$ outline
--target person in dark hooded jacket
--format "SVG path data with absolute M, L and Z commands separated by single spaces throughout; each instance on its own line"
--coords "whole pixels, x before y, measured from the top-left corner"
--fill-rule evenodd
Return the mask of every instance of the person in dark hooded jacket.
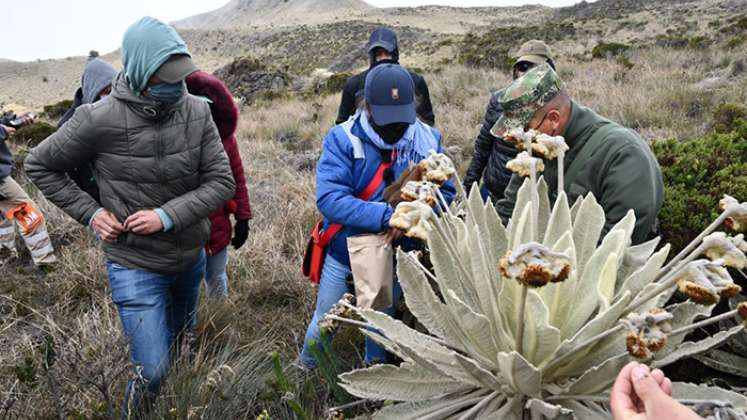
M 228 88 L 219 78 L 203 71 L 196 71 L 185 79 L 188 91 L 192 94 L 209 99 L 212 118 L 216 125 L 229 161 L 236 186 L 235 196 L 221 208 L 210 215 L 211 228 L 210 239 L 206 247 L 207 259 L 205 276 L 208 296 L 218 298 L 227 297 L 228 292 L 226 268 L 228 260 L 228 248 L 229 242 L 237 250 L 247 241 L 249 230 L 249 220 L 253 219 L 246 182 L 245 173 L 235 135 L 238 124 L 239 111 Z M 230 217 L 232 213 L 236 221 L 233 231 L 233 239 L 231 233 L 232 227 Z
M 506 167 L 507 162 L 516 156 L 517 150 L 501 138 L 491 135 L 491 129 L 504 113 L 500 104 L 505 88 L 494 93 L 490 98 L 479 134 L 475 142 L 473 157 L 463 182 L 465 190 L 469 192 L 475 182 L 479 184 L 481 178 L 484 184 L 483 194 L 487 194 L 494 203 L 503 198 L 504 192 L 513 174 Z M 555 67 L 550 48 L 542 40 L 530 40 L 523 44 L 520 48 L 512 70 L 512 78 L 515 80 L 537 65 L 547 62 L 550 66 Z
M 76 90 L 72 106 L 68 109 L 58 123 L 58 129 L 62 127 L 67 121 L 71 119 L 78 107 L 82 105 L 94 103 L 110 94 L 113 81 L 116 77 L 118 72 L 113 66 L 105 61 L 98 58 L 92 58 L 86 63 L 81 80 L 81 87 Z M 84 191 L 90 195 L 98 202 L 99 200 L 99 191 L 96 185 L 92 165 L 89 161 L 82 164 L 68 173 L 72 180 Z
M 371 33 L 368 44 L 369 69 L 348 79 L 344 87 L 336 121 L 336 124 L 341 124 L 354 115 L 362 102 L 365 82 L 368 72 L 378 65 L 388 63 L 399 64 L 399 49 L 396 33 L 387 27 L 379 27 Z M 435 126 L 435 119 L 427 83 L 421 75 L 409 70 L 408 71 L 415 85 L 416 99 L 416 111 L 420 120 L 431 126 Z

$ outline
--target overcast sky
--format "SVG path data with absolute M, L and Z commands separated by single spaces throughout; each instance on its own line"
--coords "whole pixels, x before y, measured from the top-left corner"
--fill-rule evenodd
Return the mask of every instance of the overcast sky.
M 85 55 L 92 49 L 105 53 L 117 49 L 125 29 L 133 22 L 142 16 L 149 15 L 168 22 L 216 9 L 225 4 L 227 0 L 37 0 L 31 2 L 0 0 L 3 9 L 0 15 L 0 58 L 27 61 L 42 58 L 58 58 Z M 573 4 L 581 0 L 365 0 L 371 4 L 380 7 L 405 6 L 416 6 L 428 4 L 436 4 L 468 7 L 473 6 L 508 6 L 538 3 L 555 7 Z

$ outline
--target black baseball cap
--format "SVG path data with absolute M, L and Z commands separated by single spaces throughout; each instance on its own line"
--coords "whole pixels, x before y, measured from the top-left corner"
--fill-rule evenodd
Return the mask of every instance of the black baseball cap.
M 368 46 L 368 51 L 370 52 L 377 48 L 382 48 L 392 54 L 398 47 L 398 43 L 396 33 L 391 29 L 382 26 L 373 31 L 370 36 Z
M 415 88 L 412 78 L 407 70 L 397 64 L 384 64 L 375 67 L 368 72 L 365 83 L 365 99 L 370 113 L 375 123 L 380 126 L 396 123 L 404 123 L 413 124 L 416 119 Z

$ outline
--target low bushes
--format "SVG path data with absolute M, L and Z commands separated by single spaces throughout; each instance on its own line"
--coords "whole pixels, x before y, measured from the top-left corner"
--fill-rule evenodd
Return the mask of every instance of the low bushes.
M 734 131 L 726 133 L 713 133 L 701 138 L 685 142 L 679 142 L 675 140 L 659 141 L 652 145 L 662 169 L 665 186 L 665 198 L 663 207 L 659 216 L 662 234 L 665 240 L 671 243 L 676 250 L 683 248 L 695 234 L 701 231 L 719 214 L 718 203 L 725 193 L 733 196 L 741 201 L 747 200 L 747 121 L 739 120 L 733 124 Z
M 600 41 L 592 50 L 592 58 L 607 58 L 611 57 L 616 56 L 628 50 L 630 47 L 629 45 L 616 42 L 609 42 Z

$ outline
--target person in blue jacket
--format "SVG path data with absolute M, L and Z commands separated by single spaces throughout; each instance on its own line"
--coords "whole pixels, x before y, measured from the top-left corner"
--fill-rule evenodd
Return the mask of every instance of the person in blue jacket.
M 428 157 L 431 151 L 442 152 L 441 136 L 438 131 L 419 120 L 416 115 L 415 85 L 408 71 L 396 64 L 383 64 L 375 67 L 367 74 L 364 91 L 366 106 L 347 121 L 331 129 L 324 140 L 323 151 L 317 166 L 316 204 L 324 218 L 324 228 L 334 223 L 344 225 L 328 246 L 320 282 L 315 312 L 305 335 L 304 346 L 298 361 L 305 368 L 315 368 L 316 361 L 309 347 L 311 341 L 320 338 L 319 321 L 344 294 L 351 291 L 347 281 L 351 273 L 347 242 L 347 237 L 358 234 L 386 232 L 395 246 L 400 246 L 405 250 L 414 249 L 413 241 L 403 239 L 401 233 L 388 224 L 395 210 L 384 200 L 383 192 L 387 185 L 397 178 L 410 166 Z M 370 183 L 382 162 L 391 162 L 392 166 L 385 176 L 385 180 L 368 202 L 357 197 Z M 385 350 L 367 338 L 365 365 L 383 362 L 386 355 Z M 451 200 L 456 192 L 450 180 L 442 186 L 442 193 L 447 200 Z M 395 281 L 394 290 L 394 302 L 398 301 L 402 291 Z M 394 309 L 390 308 L 386 312 L 393 315 Z

